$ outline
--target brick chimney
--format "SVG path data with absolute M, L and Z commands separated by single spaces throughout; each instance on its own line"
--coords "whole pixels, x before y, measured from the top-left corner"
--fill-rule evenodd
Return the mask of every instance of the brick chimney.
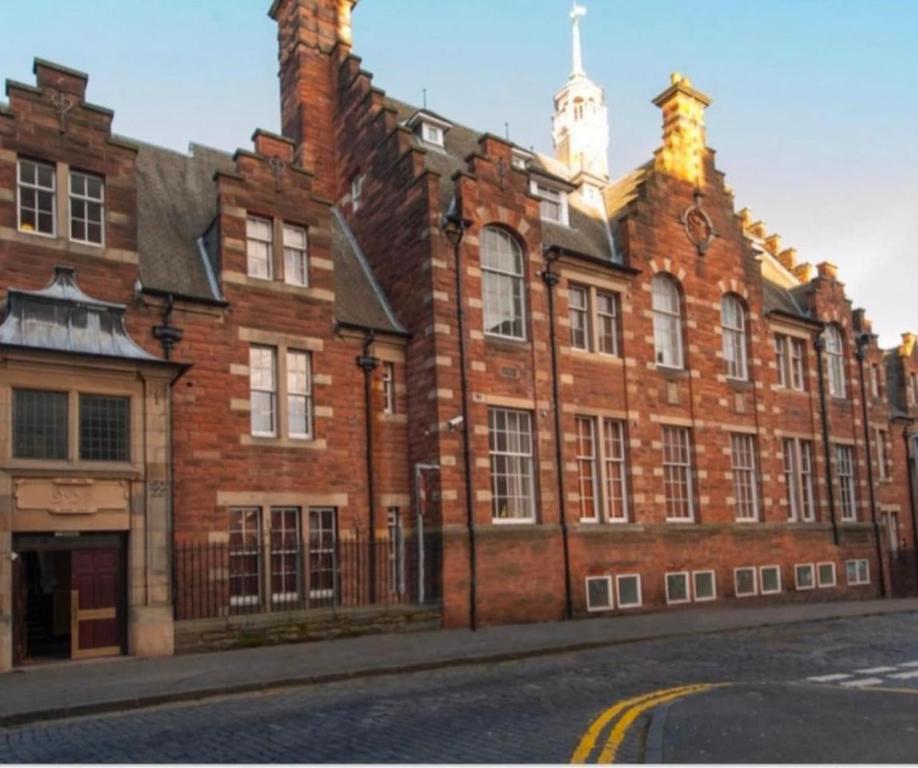
M 690 79 L 678 73 L 672 73 L 670 87 L 654 99 L 652 103 L 661 108 L 663 115 L 663 147 L 657 151 L 655 168 L 700 187 L 704 185 L 704 162 L 705 148 L 704 109 L 712 103 L 709 97 L 694 89 Z
M 268 14 L 278 24 L 279 64 L 282 134 L 295 142 L 299 161 L 302 166 L 316 175 L 316 191 L 332 201 L 337 197 L 335 133 L 337 80 L 337 69 L 343 53 L 349 52 L 352 42 L 351 12 L 357 0 L 274 0 Z

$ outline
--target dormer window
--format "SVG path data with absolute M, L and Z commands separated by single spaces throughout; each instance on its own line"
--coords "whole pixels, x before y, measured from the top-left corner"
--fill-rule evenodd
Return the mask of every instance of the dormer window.
M 518 148 L 513 148 L 511 156 L 511 164 L 514 169 L 522 171 L 526 171 L 530 164 L 532 158 L 532 154 L 523 150 Z
M 445 146 L 445 134 L 452 127 L 450 123 L 432 113 L 421 110 L 415 113 L 407 122 L 407 126 L 413 129 L 421 140 L 426 144 L 441 148 Z
M 431 144 L 442 147 L 444 144 L 444 133 L 441 127 L 426 122 L 422 122 L 421 127 L 421 136 L 424 141 Z
M 540 215 L 542 220 L 554 222 L 567 226 L 569 222 L 567 193 L 561 190 L 547 186 L 537 181 L 531 181 L 531 193 L 540 199 Z
M 602 209 L 604 205 L 603 197 L 600 188 L 589 184 L 583 184 L 580 188 L 580 194 L 585 202 L 594 207 Z

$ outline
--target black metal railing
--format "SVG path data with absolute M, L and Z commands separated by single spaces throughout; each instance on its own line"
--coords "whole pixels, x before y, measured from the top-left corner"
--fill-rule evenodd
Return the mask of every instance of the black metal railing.
M 333 546 L 320 548 L 304 543 L 282 545 L 267 543 L 256 546 L 235 546 L 229 543 L 183 542 L 174 547 L 173 601 L 176 620 L 195 619 L 318 608 L 384 607 L 429 604 L 440 600 L 441 546 L 439 534 L 426 534 L 423 538 L 423 549 L 419 549 L 417 536 L 406 535 L 395 543 L 385 538 L 371 543 L 365 535 L 341 536 Z

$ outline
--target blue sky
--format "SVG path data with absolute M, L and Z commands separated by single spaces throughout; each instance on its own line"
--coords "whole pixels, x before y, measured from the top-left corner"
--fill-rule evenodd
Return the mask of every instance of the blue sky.
M 715 100 L 707 115 L 708 141 L 736 194 L 737 207 L 748 206 L 807 261 L 835 260 L 855 304 L 866 306 L 885 345 L 896 343 L 901 330 L 918 329 L 918 308 L 912 302 L 918 279 L 918 251 L 912 238 L 918 211 L 918 45 L 918 3 L 911 0 L 744 0 L 640 0 L 589 0 L 583 31 L 586 72 L 607 89 L 612 135 L 609 164 L 614 177 L 645 161 L 659 142 L 661 118 L 649 101 L 666 86 L 670 71 L 682 71 Z M 275 29 L 266 15 L 269 0 L 0 0 L 0 27 L 17 30 L 0 45 L 0 74 L 11 79 L 32 83 L 31 58 L 41 56 L 90 72 L 89 100 L 116 110 L 116 132 L 182 150 L 191 140 L 229 150 L 247 145 L 254 127 L 279 128 Z M 570 71 L 568 0 L 361 0 L 355 12 L 355 50 L 380 87 L 402 100 L 419 102 L 426 87 L 429 106 L 460 123 L 502 134 L 506 121 L 516 142 L 550 153 L 551 99 Z

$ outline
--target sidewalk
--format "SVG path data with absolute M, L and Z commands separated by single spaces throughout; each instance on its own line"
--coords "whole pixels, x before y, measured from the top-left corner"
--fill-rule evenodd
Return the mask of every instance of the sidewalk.
M 370 636 L 328 641 L 152 659 L 127 658 L 27 668 L 0 676 L 0 726 L 79 715 L 116 711 L 220 695 L 373 676 L 534 657 L 636 641 L 839 618 L 918 611 L 918 598 L 903 599 L 801 604 L 761 607 L 727 606 L 585 620 L 488 628 L 475 632 L 456 630 Z

